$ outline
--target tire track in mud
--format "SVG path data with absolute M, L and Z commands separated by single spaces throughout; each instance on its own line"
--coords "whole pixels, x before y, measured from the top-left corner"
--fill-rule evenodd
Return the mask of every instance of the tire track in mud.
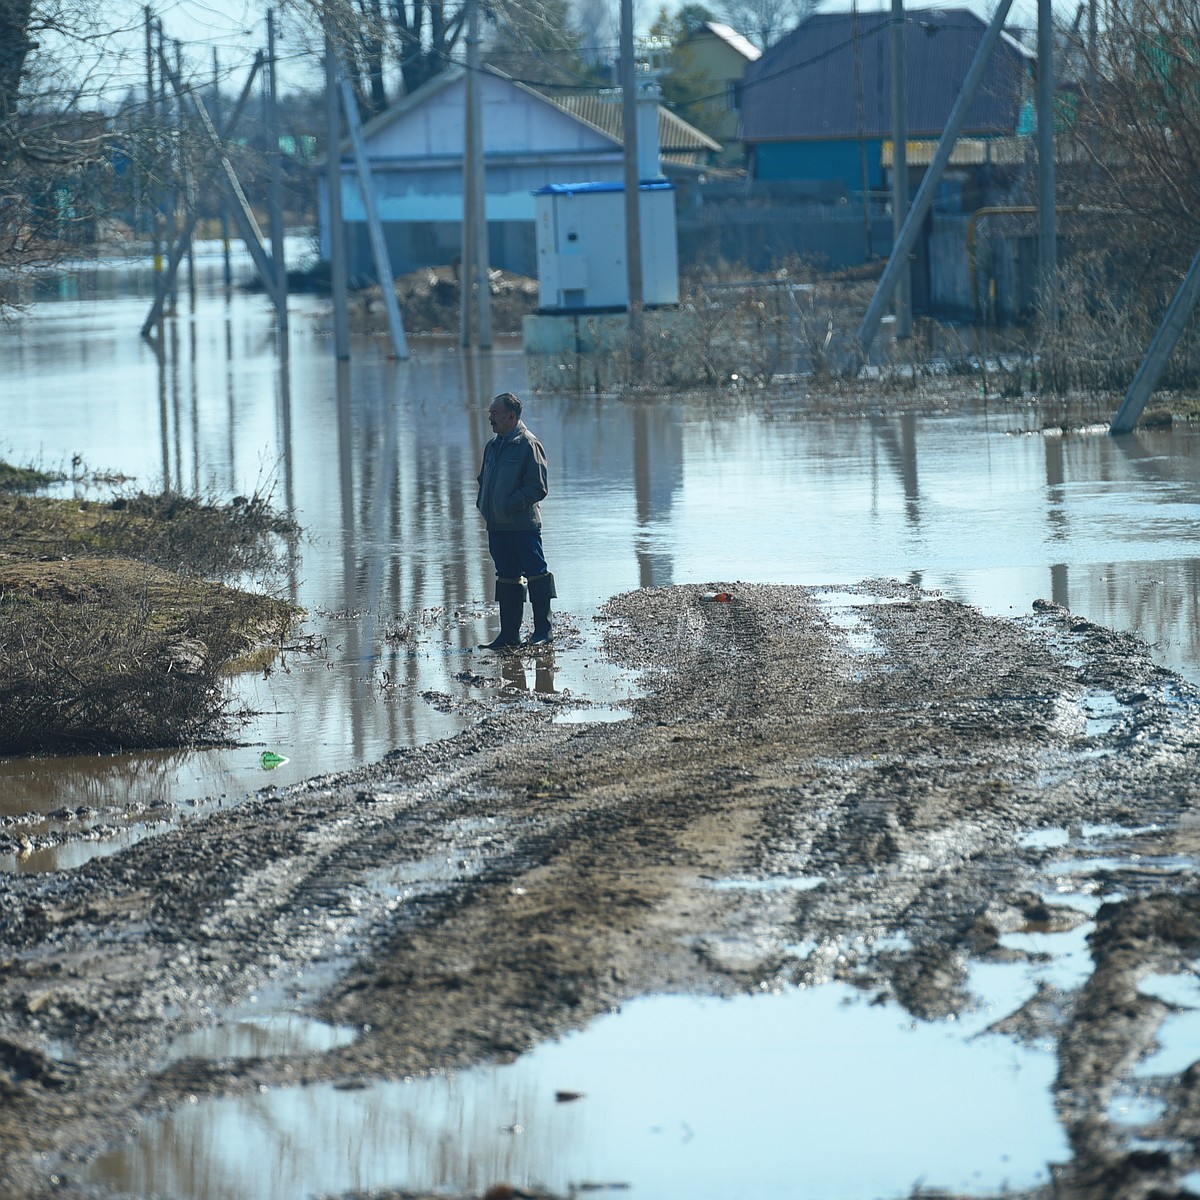
M 850 632 L 805 589 L 729 583 L 730 604 L 705 604 L 692 588 L 647 589 L 612 601 L 605 639 L 611 657 L 644 673 L 645 690 L 628 722 L 569 726 L 497 704 L 490 718 L 453 740 L 391 756 L 375 767 L 261 797 L 60 877 L 14 879 L 0 897 L 0 1181 L 14 1195 L 85 1194 L 78 1183 L 51 1185 L 36 1153 L 57 1165 L 123 1134 L 140 1117 L 196 1095 L 304 1079 L 359 1081 L 510 1058 L 627 1000 L 654 991 L 736 992 L 837 978 L 899 1001 L 921 1020 L 963 1009 L 967 963 L 1013 957 L 1002 936 L 1033 923 L 1067 919 L 1044 904 L 1051 853 L 1019 846 L 1022 832 L 1083 823 L 1156 824 L 1155 849 L 1181 852 L 1178 816 L 1195 803 L 1196 705 L 1136 644 L 1048 606 L 1028 621 L 1002 621 L 906 586 L 878 581 L 847 592 L 856 607 Z M 1149 876 L 1095 914 L 1094 975 L 1076 995 L 1039 993 L 1005 1028 L 1059 1044 L 1058 1105 L 1077 1157 L 1056 1179 L 1059 1195 L 1147 1197 L 1190 1167 L 1190 1152 L 1136 1160 L 1105 1114 L 1123 1069 L 1150 1045 L 1165 1005 L 1137 993 L 1137 977 L 1153 966 L 1176 970 L 1200 949 L 1190 880 Z M 297 989 L 314 1014 L 364 1031 L 350 1046 L 300 1059 L 160 1065 L 170 1040 L 196 1023 L 211 1022 L 271 981 Z M 1178 1133 L 1200 1124 L 1200 1087 L 1187 1076 L 1170 1083 Z M 806 882 L 796 891 L 713 886 L 733 878 Z M 1112 721 L 1091 730 L 1085 700 L 1111 694 Z M 1102 869 L 1071 882 L 1100 896 L 1112 891 Z M 47 1048 L 70 1045 L 72 1060 L 60 1063 Z

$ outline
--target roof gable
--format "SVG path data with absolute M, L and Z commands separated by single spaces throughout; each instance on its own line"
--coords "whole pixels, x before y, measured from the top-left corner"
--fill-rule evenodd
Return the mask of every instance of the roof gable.
M 612 151 L 621 147 L 619 139 L 558 106 L 531 88 L 487 68 L 480 75 L 484 154 L 548 153 L 578 151 Z M 465 70 L 455 67 L 443 72 L 364 125 L 364 136 L 371 159 L 461 157 L 464 145 Z
M 743 84 L 742 135 L 746 141 L 838 139 L 861 136 L 891 136 L 890 13 L 878 12 L 857 14 L 843 13 L 817 13 L 747 67 Z M 939 137 L 988 26 L 968 9 L 908 10 L 905 41 L 909 137 Z M 1003 36 L 997 47 L 964 125 L 964 134 L 1011 134 L 1018 126 L 1032 55 L 1011 37 Z
M 744 36 L 728 25 L 716 22 L 705 21 L 685 39 L 685 45 L 701 40 L 717 40 L 738 54 L 747 62 L 752 62 L 761 57 L 762 52 Z

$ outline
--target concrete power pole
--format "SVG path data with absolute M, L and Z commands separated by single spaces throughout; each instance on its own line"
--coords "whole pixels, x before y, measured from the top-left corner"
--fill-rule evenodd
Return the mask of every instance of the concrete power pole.
M 492 344 L 492 327 L 490 297 L 488 227 L 486 205 L 486 160 L 483 148 L 481 71 L 478 0 L 468 0 L 467 73 L 465 82 L 464 219 L 462 238 L 461 301 L 464 307 L 462 321 L 463 345 L 470 345 L 470 320 L 466 312 L 474 285 L 477 342 L 480 348 L 490 348 Z
M 1037 113 L 1039 240 L 1039 289 L 1043 318 L 1047 332 L 1057 324 L 1057 256 L 1054 94 L 1055 90 L 1054 35 L 1051 0 L 1038 0 L 1037 46 L 1038 50 L 1036 99 Z
M 892 201 L 893 215 L 893 244 L 899 242 L 909 204 L 907 153 L 907 103 L 905 33 L 906 25 L 904 0 L 891 0 L 892 118 L 893 166 Z M 896 317 L 896 337 L 908 339 L 912 331 L 910 263 L 906 254 L 901 263 L 893 304 Z
M 284 236 L 284 214 L 281 153 L 279 142 L 276 37 L 274 10 L 267 10 L 268 45 L 266 102 L 267 106 L 266 133 L 268 144 L 270 229 L 272 267 L 275 273 L 277 293 L 279 297 L 278 320 L 282 346 L 286 346 L 288 323 L 286 298 L 288 285 L 285 257 Z
M 325 61 L 327 168 L 326 172 L 330 234 L 330 259 L 336 359 L 343 360 L 350 358 L 348 319 L 348 286 L 341 186 L 341 151 L 338 61 L 333 37 L 327 25 L 325 31 Z
M 634 53 L 632 0 L 621 0 L 620 52 L 623 111 L 625 240 L 627 273 L 630 350 L 635 363 L 640 363 L 642 356 L 642 313 L 644 298 L 640 227 L 640 196 L 638 164 L 636 63 Z

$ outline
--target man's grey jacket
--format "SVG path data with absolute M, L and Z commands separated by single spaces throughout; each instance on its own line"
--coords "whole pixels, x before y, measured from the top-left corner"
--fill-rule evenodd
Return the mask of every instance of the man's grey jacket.
M 485 444 L 482 467 L 478 477 L 477 507 L 485 519 L 489 531 L 535 530 L 541 527 L 540 502 L 547 494 L 548 471 L 545 452 L 537 438 L 521 420 L 507 437 L 494 436 Z

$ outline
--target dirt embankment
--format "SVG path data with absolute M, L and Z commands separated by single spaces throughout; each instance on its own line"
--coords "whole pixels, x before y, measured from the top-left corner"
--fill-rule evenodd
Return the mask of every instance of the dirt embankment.
M 1045 902 L 1064 849 L 1020 836 L 1033 830 L 1109 826 L 1137 838 L 1140 867 L 1097 859 L 1071 867 L 1070 891 L 1108 899 L 1094 916 L 1092 976 L 1074 991 L 1048 987 L 1003 1023 L 1007 1032 L 1057 1047 L 1055 1102 L 1073 1152 L 1043 1195 L 1084 1200 L 1177 1196 L 1180 1175 L 1194 1169 L 1200 1088 L 1193 1070 L 1157 1081 L 1169 1102 L 1146 1151 L 1108 1119 L 1108 1105 L 1125 1072 L 1150 1046 L 1168 1005 L 1137 990 L 1143 973 L 1186 970 L 1200 948 L 1200 898 L 1191 875 L 1153 866 L 1196 854 L 1197 705 L 1136 643 L 1050 607 L 1016 624 L 889 583 L 857 588 L 853 629 L 834 622 L 805 589 L 731 584 L 732 603 L 705 603 L 693 587 L 637 592 L 611 602 L 604 637 L 614 659 L 645 671 L 646 693 L 627 722 L 586 725 L 551 724 L 552 703 L 504 705 L 459 738 L 393 756 L 374 768 L 262 795 L 62 876 L 11 878 L 0 893 L 0 1195 L 88 1195 L 77 1161 L 128 1135 L 139 1119 L 192 1098 L 303 1079 L 353 1083 L 512 1057 L 629 999 L 658 990 L 727 994 L 838 978 L 932 1020 L 970 1005 L 965 972 L 971 960 L 1011 960 L 1004 933 L 1069 928 L 1083 913 Z M 169 1042 L 263 986 L 322 960 L 336 944 L 352 965 L 309 1001 L 315 1014 L 364 1031 L 349 1047 L 303 1058 L 168 1062 Z M 395 904 L 376 880 L 434 857 L 459 864 L 449 885 Z M 716 890 L 712 879 L 820 876 L 814 890 Z
M 222 675 L 249 663 L 266 643 L 268 660 L 291 629 L 297 610 L 272 596 L 219 582 L 248 573 L 268 581 L 280 547 L 299 530 L 260 497 L 240 497 L 225 505 L 174 493 L 117 496 L 107 501 L 50 498 L 26 494 L 56 482 L 45 474 L 0 465 L 0 754 L 59 753 L 173 746 L 212 740 L 224 733 L 227 701 Z

